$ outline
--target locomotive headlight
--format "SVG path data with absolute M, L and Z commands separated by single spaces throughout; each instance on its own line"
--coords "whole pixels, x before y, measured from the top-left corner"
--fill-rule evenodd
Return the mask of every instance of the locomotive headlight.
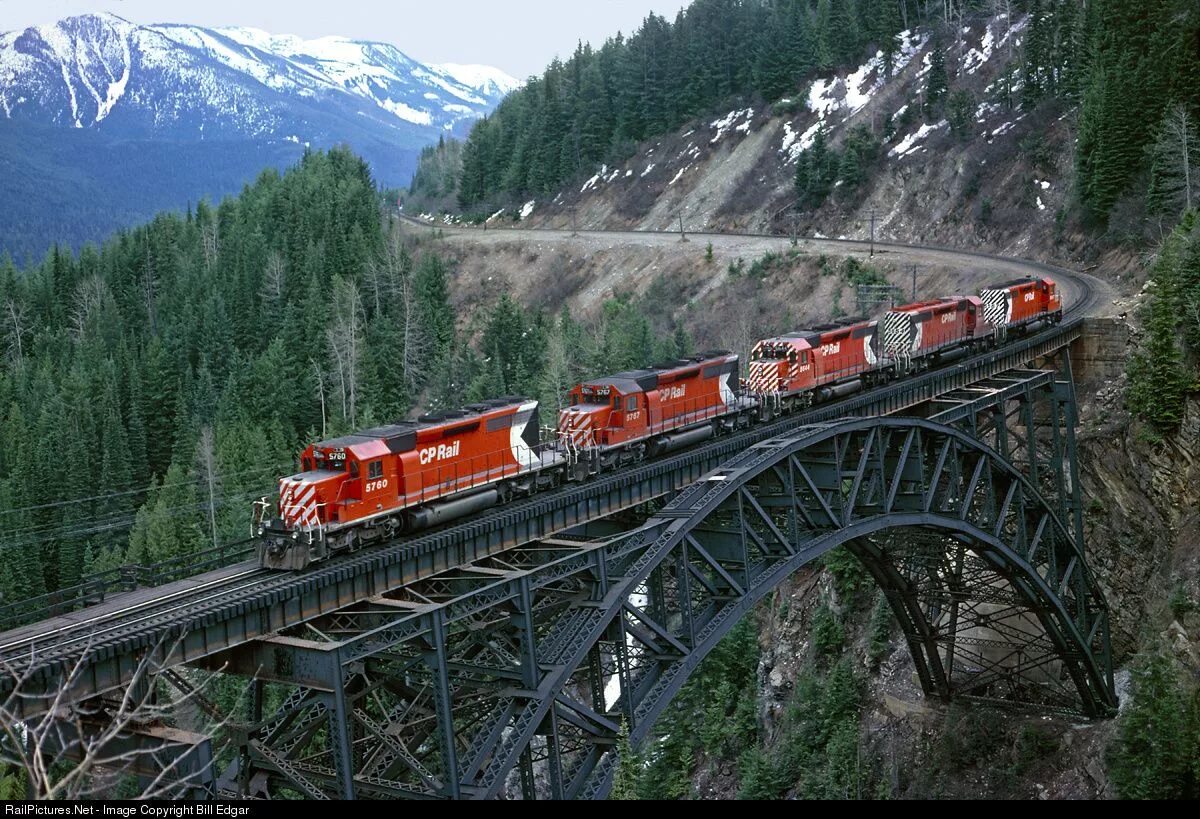
M 292 539 L 294 540 L 298 540 L 298 531 L 294 531 L 292 534 Z

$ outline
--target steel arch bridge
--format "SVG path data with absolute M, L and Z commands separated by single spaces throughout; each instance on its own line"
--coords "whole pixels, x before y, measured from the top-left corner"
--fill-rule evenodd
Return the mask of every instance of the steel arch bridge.
M 595 797 L 608 789 L 620 722 L 640 741 L 695 666 L 738 618 L 795 569 L 839 544 L 855 553 L 882 587 L 907 638 L 921 682 L 931 698 L 975 697 L 1100 716 L 1115 709 L 1105 603 L 1084 561 L 1082 507 L 1076 461 L 1074 389 L 1067 346 L 1080 330 L 1073 324 L 906 381 L 812 410 L 550 498 L 529 501 L 412 541 L 356 554 L 299 577 L 234 566 L 29 626 L 5 636 L 5 661 L 29 672 L 21 714 L 38 714 L 55 696 L 89 720 L 76 726 L 90 733 L 112 716 L 114 698 L 148 685 L 142 671 L 181 691 L 224 726 L 231 746 L 214 755 L 208 740 L 149 723 L 119 737 L 190 775 L 186 786 L 230 798 L 288 795 L 378 798 Z M 251 678 L 245 713 L 225 714 L 203 695 L 189 666 Z M 225 765 L 218 778 L 205 759 Z
M 598 797 L 610 787 L 619 723 L 626 720 L 634 743 L 643 738 L 692 670 L 744 613 L 792 572 L 840 544 L 850 549 L 877 580 L 902 627 L 927 695 L 1019 702 L 1100 717 L 1115 709 L 1105 602 L 1083 559 L 1073 454 L 1073 405 L 1050 373 L 1030 372 L 989 388 L 945 396 L 928 418 L 857 418 L 813 427 L 759 443 L 682 493 L 632 531 L 597 540 L 563 537 L 536 542 L 435 576 L 310 624 L 308 630 L 250 643 L 208 658 L 207 666 L 255 677 L 256 694 L 237 757 L 217 785 L 224 795 L 264 796 L 282 789 L 311 797 Z M 265 715 L 262 694 L 264 681 L 288 692 L 279 707 Z

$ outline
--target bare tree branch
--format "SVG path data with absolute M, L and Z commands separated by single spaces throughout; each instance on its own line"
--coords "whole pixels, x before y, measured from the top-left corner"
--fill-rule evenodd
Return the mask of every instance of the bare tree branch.
M 0 706 L 0 763 L 24 771 L 30 792 L 36 799 L 78 800 L 105 796 L 117 778 L 138 773 L 140 788 L 137 798 L 179 798 L 215 779 L 210 768 L 214 754 L 198 770 L 191 769 L 200 746 L 162 739 L 163 729 L 175 724 L 181 711 L 191 703 L 206 701 L 205 694 L 219 675 L 210 672 L 171 699 L 160 698 L 158 684 L 165 669 L 163 659 L 175 656 L 180 644 L 161 641 L 141 654 L 132 679 L 116 699 L 101 697 L 78 703 L 69 696 L 88 670 L 89 642 L 71 667 L 65 670 L 57 684 L 48 689 L 34 676 L 41 663 L 35 649 L 16 663 L 0 662 L 0 674 L 6 693 Z M 219 719 L 204 727 L 206 736 L 218 735 L 229 720 Z

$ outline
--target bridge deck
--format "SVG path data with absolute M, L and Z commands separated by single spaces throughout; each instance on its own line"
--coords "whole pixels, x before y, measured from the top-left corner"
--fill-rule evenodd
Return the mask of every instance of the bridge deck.
M 76 700 L 123 686 L 136 671 L 135 659 L 151 649 L 165 666 L 191 661 L 398 588 L 421 577 L 560 532 L 683 488 L 747 447 L 803 425 L 832 422 L 845 417 L 894 414 L 928 400 L 995 376 L 1067 346 L 1078 337 L 1080 321 L 1069 322 L 1021 341 L 904 381 L 897 382 L 607 477 L 514 503 L 463 523 L 337 559 L 301 574 L 265 572 L 242 564 L 171 585 L 120 596 L 94 607 L 0 635 L 0 659 L 19 669 L 33 670 L 36 683 L 56 690 L 70 668 L 77 669 L 70 687 Z

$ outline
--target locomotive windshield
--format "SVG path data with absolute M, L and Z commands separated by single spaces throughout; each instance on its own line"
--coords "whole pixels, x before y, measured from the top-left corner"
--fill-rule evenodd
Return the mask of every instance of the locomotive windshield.
M 752 351 L 751 357 L 751 361 L 774 360 L 781 360 L 784 356 L 773 346 L 760 345 Z
M 335 449 L 327 451 L 317 450 L 314 453 L 315 469 L 319 471 L 340 472 L 345 471 L 347 463 L 346 453 L 344 449 Z

